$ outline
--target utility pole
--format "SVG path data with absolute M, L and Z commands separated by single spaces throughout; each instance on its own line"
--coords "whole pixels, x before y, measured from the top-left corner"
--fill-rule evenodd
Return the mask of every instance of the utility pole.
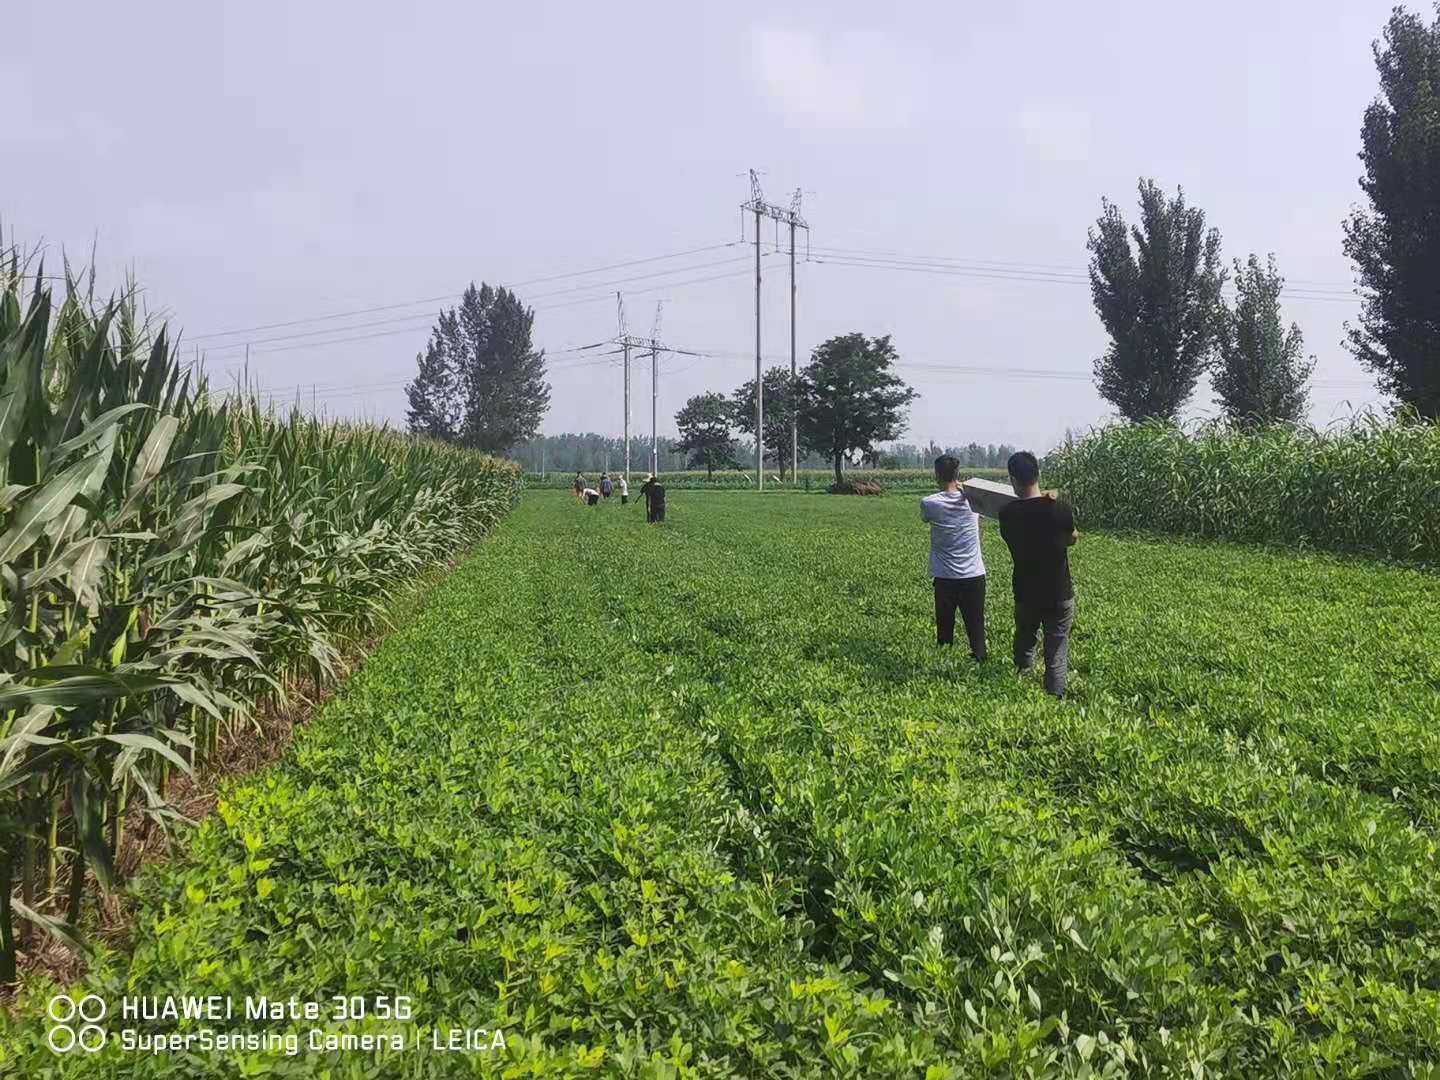
M 630 344 L 626 329 L 622 294 L 617 290 L 618 339 L 623 353 L 624 379 L 624 420 L 623 424 L 624 450 L 624 475 L 628 486 L 631 471 L 629 426 L 630 416 Z
M 792 484 L 798 485 L 798 411 L 794 398 L 798 377 L 796 342 L 796 313 L 795 234 L 797 227 L 805 229 L 807 242 L 807 259 L 809 248 L 809 226 L 800 213 L 802 190 L 797 187 L 793 194 L 787 216 L 789 229 L 790 295 L 791 300 L 790 317 L 791 388 L 791 414 Z
M 627 333 L 622 294 L 617 291 L 618 334 L 614 338 L 604 343 L 618 347 L 624 358 L 625 412 L 625 476 L 628 483 L 630 475 L 630 355 L 632 349 L 641 353 L 649 351 L 652 358 L 652 444 L 650 458 L 650 471 L 656 476 L 659 472 L 658 427 L 658 355 L 664 353 L 701 357 L 703 353 L 666 346 L 659 340 L 661 321 L 661 303 L 657 305 L 656 319 L 649 340 Z
M 801 190 L 797 188 L 792 199 L 789 227 L 790 309 L 791 411 L 792 486 L 798 486 L 798 415 L 795 405 L 795 385 L 798 373 L 796 351 L 796 292 L 795 269 L 795 242 L 796 216 L 798 212 L 801 195 Z
M 652 474 L 658 477 L 660 473 L 658 439 L 658 358 L 660 346 L 659 342 L 663 301 L 657 301 L 656 314 L 651 337 L 652 380 Z
M 756 450 L 757 488 L 763 491 L 764 484 L 763 463 L 763 378 L 761 344 L 761 282 L 760 221 L 763 216 L 788 225 L 790 234 L 791 334 L 791 365 L 792 385 L 798 374 L 796 355 L 796 332 L 795 229 L 800 228 L 806 231 L 808 244 L 809 225 L 800 214 L 801 191 L 797 188 L 787 209 L 765 201 L 756 172 L 752 169 L 750 173 L 751 199 L 742 206 L 742 211 L 753 211 L 755 220 L 755 267 L 756 283 L 755 300 L 756 324 Z M 792 481 L 798 482 L 798 428 L 792 404 L 791 438 L 792 460 Z
M 760 209 L 763 199 L 760 195 L 756 174 L 751 171 L 752 202 L 755 202 L 755 324 L 756 390 L 756 450 L 757 490 L 763 492 L 764 488 L 763 457 L 763 389 L 761 339 L 761 291 Z

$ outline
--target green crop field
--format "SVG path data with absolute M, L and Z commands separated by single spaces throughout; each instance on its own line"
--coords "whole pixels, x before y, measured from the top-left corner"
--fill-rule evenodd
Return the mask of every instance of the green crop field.
M 125 951 L 102 950 L 75 994 L 409 995 L 415 1007 L 407 1032 L 454 1026 L 504 1030 L 507 1047 L 488 1057 L 403 1052 L 266 1054 L 54 1057 L 35 1022 L 48 988 L 35 986 L 0 1026 L 0 1073 L 28 1076 L 385 1076 L 618 1074 L 640 1076 L 1437 1076 L 1440 1055 L 1440 583 L 1432 574 L 1366 561 L 1178 540 L 1085 534 L 1072 555 L 1079 607 L 1072 649 L 1072 700 L 1056 704 L 1008 664 L 1009 560 L 992 524 L 984 527 L 991 662 L 934 647 L 925 533 L 913 497 L 868 499 L 688 492 L 673 496 L 666 525 L 648 528 L 637 505 L 587 508 L 561 493 L 532 493 L 318 715 L 279 766 L 234 784 L 184 856 L 140 875 L 133 940 Z

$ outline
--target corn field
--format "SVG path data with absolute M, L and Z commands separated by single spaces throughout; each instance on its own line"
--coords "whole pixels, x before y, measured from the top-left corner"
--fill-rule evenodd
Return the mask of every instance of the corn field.
M 0 269 L 0 983 L 15 980 L 18 947 L 39 932 L 76 943 L 88 877 L 109 889 L 124 831 L 140 821 L 165 829 L 179 816 L 167 803 L 167 785 L 177 771 L 192 772 L 225 739 L 246 736 L 262 703 L 283 703 L 302 678 L 320 685 L 335 676 L 345 643 L 377 625 L 389 595 L 423 568 L 450 559 L 496 522 L 511 506 L 520 487 L 517 469 L 482 455 L 416 442 L 384 429 L 271 413 L 240 395 L 221 400 L 179 362 L 170 334 L 141 317 L 133 292 L 104 304 L 67 270 L 65 296 L 57 302 L 50 287 L 28 285 L 13 252 Z
M 1423 562 L 1440 561 L 1440 423 L 1367 418 L 1325 433 L 1287 425 L 1246 433 L 1208 424 L 1190 432 L 1159 422 L 1107 427 L 1062 447 L 1047 458 L 1045 480 L 1064 488 L 1082 521 L 1094 526 L 1130 527 L 1201 536 L 1364 552 Z

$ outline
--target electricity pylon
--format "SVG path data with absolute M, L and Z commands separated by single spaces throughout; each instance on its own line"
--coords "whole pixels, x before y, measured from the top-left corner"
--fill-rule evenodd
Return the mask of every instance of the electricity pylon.
M 795 232 L 797 228 L 804 229 L 809 238 L 809 226 L 800 213 L 801 190 L 797 188 L 788 208 L 769 203 L 764 198 L 756 171 L 751 169 L 749 173 L 751 188 L 751 199 L 742 205 L 742 212 L 752 212 L 755 219 L 755 275 L 756 447 L 757 489 L 764 491 L 763 459 L 764 440 L 763 431 L 763 380 L 761 342 L 761 268 L 760 225 L 762 216 L 789 226 L 790 238 L 791 328 L 791 372 L 793 381 L 798 374 L 795 347 L 795 309 L 796 293 L 795 270 Z M 792 412 L 791 434 L 792 450 L 792 480 L 798 479 L 798 429 Z

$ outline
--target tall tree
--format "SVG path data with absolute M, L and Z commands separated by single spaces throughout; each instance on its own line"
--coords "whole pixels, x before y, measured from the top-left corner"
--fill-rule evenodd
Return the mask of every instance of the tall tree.
M 1293 322 L 1287 331 L 1282 322 L 1279 299 L 1284 281 L 1278 271 L 1273 253 L 1263 265 L 1253 253 L 1245 264 L 1235 261 L 1236 298 L 1233 307 L 1224 307 L 1218 341 L 1218 360 L 1211 380 L 1226 417 L 1234 424 L 1245 426 L 1278 422 L 1299 422 L 1308 411 L 1308 381 L 1316 363 L 1313 357 L 1305 358 L 1302 332 Z
M 889 336 L 869 338 L 858 332 L 832 338 L 815 348 L 810 362 L 800 374 L 796 394 L 801 444 L 832 461 L 837 485 L 843 482 L 843 463 L 857 454 L 872 453 L 876 444 L 896 439 L 906 426 L 908 406 L 918 395 L 891 371 L 898 356 Z
M 1094 366 L 1098 391 L 1126 417 L 1135 420 L 1153 417 L 1174 418 L 1190 397 L 1211 356 L 1220 316 L 1220 290 L 1227 276 L 1220 263 L 1220 234 L 1214 227 L 1206 231 L 1204 212 L 1186 205 L 1182 189 L 1168 200 L 1153 179 L 1139 183 L 1140 225 L 1129 227 L 1118 206 L 1102 198 L 1102 214 L 1088 234 L 1089 274 L 1095 306 L 1112 342 Z
M 689 466 L 703 465 L 711 476 L 715 467 L 725 468 L 735 465 L 734 441 L 731 429 L 731 405 L 722 393 L 711 392 L 691 397 L 676 415 L 676 421 L 681 437 L 677 447 L 687 453 Z
M 1344 225 L 1346 254 L 1356 263 L 1363 291 L 1359 326 L 1345 325 L 1348 350 L 1376 374 L 1380 387 L 1429 418 L 1440 417 L 1440 8 L 1433 27 L 1397 6 L 1385 29 L 1383 41 L 1373 45 L 1382 93 L 1366 110 L 1362 128 L 1362 188 L 1370 202 L 1369 209 L 1356 208 Z
M 456 380 L 436 335 L 433 332 L 424 352 L 417 355 L 417 377 L 405 388 L 409 404 L 407 419 L 409 431 L 413 434 L 453 443 L 458 441 L 463 412 L 463 400 Z M 441 322 L 447 317 L 442 313 Z
M 417 377 L 407 387 L 409 425 L 412 433 L 429 435 L 492 453 L 503 453 L 534 435 L 549 405 L 550 388 L 544 379 L 544 354 L 532 345 L 533 315 L 510 290 L 482 284 L 478 291 L 472 283 L 465 291 L 458 307 L 440 313 L 425 353 L 417 357 Z
M 763 373 L 764 452 L 782 472 L 790 469 L 792 461 L 791 421 L 795 414 L 795 383 L 787 369 L 775 365 Z M 734 425 L 743 433 L 753 438 L 755 431 L 755 381 L 751 378 L 731 395 Z

